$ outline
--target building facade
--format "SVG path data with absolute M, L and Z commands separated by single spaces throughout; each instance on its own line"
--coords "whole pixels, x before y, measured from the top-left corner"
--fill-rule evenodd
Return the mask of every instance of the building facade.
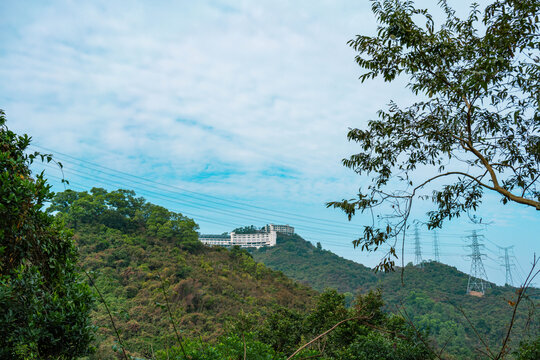
M 203 243 L 207 245 L 226 246 L 230 246 L 231 238 L 230 234 L 224 235 L 214 235 L 202 234 L 200 235 L 199 236 L 199 240 Z
M 282 233 L 288 235 L 293 235 L 294 233 L 294 227 L 287 225 L 283 225 L 267 224 L 260 230 L 267 232 L 275 231 L 276 232 Z
M 249 234 L 237 234 L 234 232 L 231 233 L 231 246 L 250 247 L 254 247 L 259 248 L 265 246 L 275 246 L 277 239 L 277 234 L 274 230 L 270 232 L 264 232 Z
M 238 234 L 232 231 L 230 234 L 218 235 L 210 235 L 200 234 L 199 239 L 203 244 L 214 246 L 223 246 L 225 247 L 238 246 L 246 248 L 251 247 L 258 248 L 268 246 L 275 246 L 277 241 L 277 233 L 282 233 L 288 235 L 294 235 L 294 227 L 287 225 L 266 224 L 259 232 L 247 234 Z
M 251 234 L 237 234 L 233 231 L 228 235 L 199 235 L 199 240 L 206 245 L 230 247 L 233 246 L 239 246 L 245 248 L 251 247 L 258 248 L 266 246 L 276 246 L 277 234 L 274 230 L 269 232 L 262 232 Z

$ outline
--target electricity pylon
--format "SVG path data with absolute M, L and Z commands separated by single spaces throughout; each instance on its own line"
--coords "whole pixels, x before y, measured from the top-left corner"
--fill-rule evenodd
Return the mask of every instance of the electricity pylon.
M 487 275 L 482 261 L 482 257 L 486 255 L 479 252 L 481 247 L 485 246 L 479 243 L 477 233 L 474 229 L 471 236 L 471 245 L 466 245 L 471 248 L 471 255 L 467 256 L 471 258 L 471 268 L 470 270 L 467 288 L 467 294 L 470 294 L 472 291 L 484 294 L 487 287 L 489 287 L 489 283 L 487 283 Z
M 500 256 L 499 258 L 504 261 L 504 265 L 502 264 L 500 265 L 505 267 L 506 278 L 505 285 L 507 285 L 514 286 L 511 271 L 511 267 L 513 266 L 510 262 L 509 250 L 513 248 L 513 246 L 508 246 L 510 247 L 498 247 L 502 250 L 504 250 L 504 256 Z
M 440 263 L 439 247 L 438 236 L 436 229 L 434 232 L 433 246 L 435 261 Z
M 418 226 L 419 225 L 415 224 L 415 263 L 421 267 L 423 267 L 423 264 L 421 252 L 421 248 L 418 230 Z

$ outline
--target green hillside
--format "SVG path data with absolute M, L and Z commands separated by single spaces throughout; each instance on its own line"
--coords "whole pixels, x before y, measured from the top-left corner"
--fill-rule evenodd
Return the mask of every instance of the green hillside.
M 366 287 L 366 285 L 376 283 L 378 278 L 373 271 L 365 266 L 350 260 L 345 259 L 327 250 L 319 249 L 296 234 L 290 236 L 279 234 L 276 247 L 264 247 L 251 252 L 255 260 L 263 263 L 273 269 L 281 271 L 290 277 L 302 283 L 308 284 L 318 291 L 322 291 L 327 288 L 333 288 L 343 293 L 349 292 L 354 293 Z
M 276 247 L 252 250 L 253 258 L 275 270 L 279 270 L 293 279 L 310 285 L 317 289 L 334 288 L 342 292 L 362 292 L 377 288 L 381 289 L 387 310 L 393 312 L 406 312 L 414 324 L 420 329 L 429 331 L 434 342 L 438 347 L 442 347 L 458 358 L 467 359 L 472 357 L 480 343 L 473 330 L 473 326 L 492 348 L 496 348 L 501 343 L 513 309 L 509 302 L 516 298 L 515 288 L 495 286 L 488 290 L 482 299 L 464 294 L 468 279 L 467 275 L 450 266 L 434 262 L 425 263 L 423 268 L 407 264 L 404 274 L 404 286 L 401 282 L 401 271 L 390 273 L 375 273 L 370 269 L 360 264 L 344 259 L 329 251 L 319 249 L 296 234 L 292 236 L 279 235 Z M 516 341 L 531 334 L 538 334 L 538 317 L 527 324 L 529 306 L 538 305 L 538 289 L 530 289 L 530 301 L 518 310 L 518 319 L 513 336 Z M 469 318 L 470 322 L 464 316 L 461 311 Z
M 249 253 L 239 249 L 209 248 L 198 242 L 197 225 L 193 220 L 137 198 L 133 192 L 121 190 L 110 192 L 95 187 L 90 193 L 66 191 L 56 195 L 49 210 L 73 229 L 75 241 L 79 249 L 82 267 L 90 273 L 109 306 L 116 324 L 130 354 L 150 358 L 153 351 L 166 349 L 176 343 L 175 333 L 170 320 L 160 277 L 166 290 L 170 307 L 181 334 L 189 338 L 213 341 L 225 332 L 241 313 L 251 313 L 257 319 L 282 307 L 303 313 L 312 306 L 316 292 L 253 260 Z M 91 317 L 98 328 L 96 343 L 97 351 L 90 359 L 115 359 L 117 354 L 112 350 L 116 340 L 108 315 L 103 304 L 97 299 L 97 307 Z

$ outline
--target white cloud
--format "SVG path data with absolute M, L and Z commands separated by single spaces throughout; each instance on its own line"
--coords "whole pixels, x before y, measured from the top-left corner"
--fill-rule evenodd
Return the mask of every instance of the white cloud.
M 368 2 L 350 1 L 339 2 L 285 1 L 129 2 L 102 2 L 56 1 L 48 4 L 24 2 L 0 5 L 0 11 L 8 20 L 0 28 L 0 105 L 7 113 L 8 125 L 16 131 L 29 133 L 41 145 L 114 168 L 199 191 L 261 203 L 281 204 L 286 208 L 335 219 L 342 217 L 322 208 L 325 201 L 352 196 L 361 180 L 340 165 L 340 160 L 355 150 L 354 144 L 346 143 L 347 127 L 360 127 L 391 99 L 407 101 L 409 95 L 401 89 L 403 84 L 388 85 L 376 80 L 363 85 L 357 80 L 360 70 L 354 63 L 354 53 L 345 42 L 359 33 L 375 33 L 375 24 Z M 213 172 L 220 176 L 202 179 Z M 273 176 L 288 172 L 290 177 Z M 307 204 L 308 210 L 296 204 Z

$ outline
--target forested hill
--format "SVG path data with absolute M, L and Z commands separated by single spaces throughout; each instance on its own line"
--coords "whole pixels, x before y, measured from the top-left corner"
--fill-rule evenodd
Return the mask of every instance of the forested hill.
M 284 275 L 254 261 L 246 250 L 205 247 L 198 241 L 197 224 L 191 219 L 136 197 L 134 192 L 123 190 L 109 192 L 95 187 L 88 193 L 69 190 L 56 194 L 48 210 L 73 230 L 75 242 L 79 249 L 81 266 L 90 273 L 109 306 L 129 353 L 139 357 L 151 358 L 153 352 L 166 349 L 177 342 L 167 309 L 169 305 L 180 333 L 189 338 L 214 341 L 228 330 L 242 314 L 250 314 L 255 320 L 279 311 L 297 311 L 303 313 L 312 306 L 316 292 L 291 280 Z M 103 304 L 97 299 L 97 309 L 92 313 L 93 322 L 98 328 L 96 345 L 97 351 L 91 359 L 117 359 L 113 349 L 115 337 L 108 315 Z M 169 304 L 165 299 L 163 288 L 168 296 Z
M 277 245 L 273 247 L 265 247 L 252 251 L 254 259 L 276 270 L 282 271 L 288 276 L 300 282 L 308 284 L 317 290 L 322 291 L 326 288 L 333 288 L 343 293 L 349 292 L 354 293 L 367 286 L 377 282 L 377 277 L 371 269 L 353 261 L 345 259 L 329 251 L 316 247 L 296 234 L 289 236 L 282 234 L 278 234 Z
M 513 309 L 511 305 L 512 301 L 516 297 L 515 288 L 491 285 L 482 299 L 464 294 L 468 279 L 467 275 L 450 266 L 435 262 L 426 262 L 422 268 L 410 265 L 406 266 L 404 274 L 404 286 L 401 282 L 401 271 L 375 274 L 372 270 L 364 266 L 317 247 L 296 234 L 292 236 L 279 235 L 276 246 L 252 251 L 254 259 L 263 263 L 273 269 L 281 271 L 295 280 L 311 285 L 316 289 L 335 288 L 342 292 L 351 293 L 347 298 L 353 298 L 353 294 L 380 287 L 388 310 L 396 313 L 401 306 L 419 328 L 430 331 L 436 342 L 441 345 L 449 341 L 445 348 L 460 358 L 469 358 L 479 342 L 470 323 L 463 315 L 462 310 L 477 330 L 495 347 L 501 342 Z M 527 304 L 523 304 L 519 314 L 519 319 L 514 338 L 518 339 L 525 331 L 525 320 L 527 316 Z M 531 299 L 538 305 L 538 289 L 530 289 Z M 538 326 L 538 321 L 533 321 L 532 327 Z

